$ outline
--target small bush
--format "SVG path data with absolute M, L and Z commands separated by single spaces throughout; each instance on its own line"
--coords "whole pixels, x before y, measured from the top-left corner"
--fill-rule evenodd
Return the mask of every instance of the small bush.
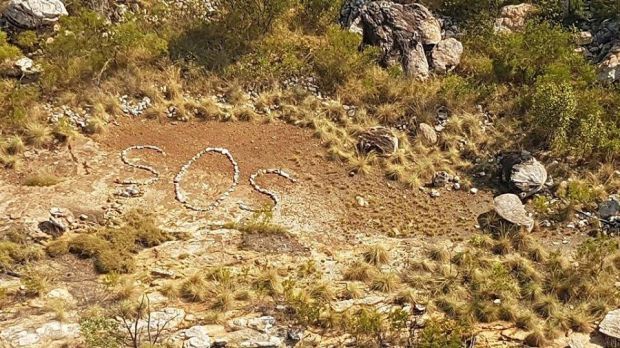
M 58 256 L 68 252 L 83 258 L 92 258 L 96 270 L 101 273 L 132 273 L 135 267 L 133 255 L 142 249 L 156 246 L 171 239 L 170 235 L 157 227 L 150 216 L 139 210 L 128 212 L 125 216 L 125 224 L 120 228 L 104 228 L 88 234 L 81 234 L 68 240 L 57 240 L 48 245 L 47 251 L 50 256 Z
M 322 86 L 329 91 L 334 91 L 337 86 L 345 84 L 350 79 L 362 77 L 367 69 L 374 65 L 377 55 L 376 50 L 368 49 L 363 53 L 358 52 L 359 38 L 357 35 L 341 29 L 335 26 L 331 26 L 328 30 L 325 36 L 325 41 L 313 55 L 313 62 L 314 68 L 320 79 Z
M 25 186 L 44 187 L 53 186 L 61 182 L 63 180 L 58 177 L 52 174 L 43 172 L 26 177 L 24 183 Z

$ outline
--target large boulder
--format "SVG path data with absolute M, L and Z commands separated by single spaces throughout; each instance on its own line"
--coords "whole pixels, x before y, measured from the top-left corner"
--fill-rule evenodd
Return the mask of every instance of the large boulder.
M 600 63 L 598 67 L 598 80 L 611 83 L 615 82 L 620 81 L 620 41 L 617 41 L 612 47 L 607 54 Z
M 537 11 L 537 6 L 527 3 L 523 3 L 516 5 L 508 5 L 503 7 L 500 11 L 500 18 L 496 19 L 494 28 L 496 32 L 505 33 L 509 33 L 515 31 L 519 31 L 524 29 L 527 19 Z
M 512 190 L 522 198 L 528 197 L 540 191 L 544 186 L 548 178 L 547 171 L 543 165 L 527 151 L 522 151 L 518 152 L 509 152 L 502 154 L 500 159 L 501 171 L 501 181 L 509 185 Z
M 463 55 L 463 46 L 461 42 L 453 38 L 440 41 L 434 48 L 431 53 L 432 65 L 434 70 L 439 73 L 445 73 L 453 69 L 460 64 L 462 53 Z
M 399 141 L 391 129 L 379 126 L 377 127 L 373 127 L 365 131 L 358 135 L 357 151 L 362 154 L 367 154 L 373 152 L 385 156 L 389 156 L 395 153 L 398 148 Z
M 28 29 L 36 29 L 43 26 L 52 24 L 58 21 L 61 16 L 68 15 L 63 2 L 59 0 L 11 0 L 4 11 L 3 16 L 12 24 L 18 27 Z
M 507 221 L 516 225 L 525 227 L 530 233 L 534 226 L 534 221 L 531 216 L 527 212 L 523 204 L 517 195 L 508 193 L 498 196 L 494 198 L 494 209 L 500 217 Z

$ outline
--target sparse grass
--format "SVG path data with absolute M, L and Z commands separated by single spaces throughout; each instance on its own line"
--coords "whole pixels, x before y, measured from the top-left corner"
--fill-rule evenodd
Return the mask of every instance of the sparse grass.
M 547 344 L 547 340 L 545 337 L 544 333 L 543 333 L 539 330 L 535 330 L 535 331 L 529 334 L 525 339 L 524 343 L 531 347 L 543 347 Z
M 23 184 L 26 186 L 41 187 L 45 187 L 57 185 L 58 183 L 62 182 L 62 179 L 49 172 L 44 171 L 37 173 L 33 174 L 25 178 Z
M 255 287 L 260 290 L 266 291 L 272 294 L 280 294 L 284 292 L 284 288 L 283 286 L 281 277 L 277 270 L 273 268 L 268 268 L 260 271 L 253 281 Z
M 196 302 L 201 302 L 205 301 L 211 297 L 207 287 L 207 283 L 200 273 L 195 273 L 195 274 L 185 279 L 181 284 L 179 291 L 180 295 L 185 299 L 189 301 Z
M 36 147 L 40 147 L 50 143 L 53 139 L 52 135 L 51 130 L 47 125 L 41 123 L 33 122 L 29 122 L 25 127 L 25 131 L 26 139 L 28 144 Z
M 449 252 L 445 249 L 441 247 L 432 247 L 429 252 L 429 257 L 434 261 L 442 263 L 449 261 L 450 257 L 450 256 Z
M 170 235 L 156 226 L 152 217 L 143 211 L 135 210 L 124 215 L 124 225 L 119 228 L 102 228 L 87 234 L 80 234 L 67 240 L 61 239 L 50 244 L 47 251 L 50 256 L 58 256 L 63 253 L 70 252 L 81 258 L 92 258 L 96 270 L 101 273 L 130 273 L 134 271 L 134 254 L 143 248 L 153 247 L 171 239 Z
M 382 273 L 375 274 L 371 282 L 370 287 L 373 290 L 382 292 L 389 293 L 395 290 L 400 284 L 401 280 L 399 276 L 395 273 L 391 272 L 384 272 Z
M 374 274 L 377 270 L 367 263 L 360 261 L 355 261 L 350 265 L 344 273 L 344 278 L 345 280 L 366 282 L 372 279 Z
M 225 312 L 233 308 L 235 299 L 235 295 L 233 291 L 229 288 L 224 286 L 218 286 L 214 291 L 214 302 L 212 308 L 220 310 Z
M 62 299 L 49 299 L 46 304 L 47 310 L 54 313 L 54 318 L 59 321 L 63 322 L 67 321 L 68 317 L 68 311 L 71 307 L 69 303 Z
M 350 299 L 354 299 L 361 298 L 364 294 L 364 287 L 358 283 L 354 282 L 347 282 L 345 286 L 344 293 L 344 297 Z
M 351 171 L 357 174 L 366 175 L 370 174 L 373 170 L 375 164 L 377 160 L 376 154 L 370 153 L 371 154 L 363 155 L 357 154 L 349 159 L 348 164 L 349 171 Z
M 18 135 L 13 135 L 8 138 L 5 143 L 4 147 L 4 151 L 5 151 L 10 155 L 16 155 L 22 153 L 25 149 L 25 145 L 21 137 L 17 136 Z
M 28 267 L 22 272 L 21 281 L 25 291 L 26 295 L 31 296 L 37 296 L 43 293 L 49 289 L 50 284 L 50 280 L 47 275 L 42 270 L 36 269 L 32 267 Z
M 18 243 L 10 241 L 0 241 L 0 271 L 4 271 L 11 270 L 17 266 L 25 265 L 34 261 L 41 259 L 44 255 L 40 247 L 33 245 L 28 245 L 24 243 Z
M 379 266 L 385 264 L 389 261 L 389 252 L 385 248 L 385 247 L 379 244 L 376 244 L 371 246 L 367 247 L 363 254 L 363 258 L 365 262 L 372 265 Z

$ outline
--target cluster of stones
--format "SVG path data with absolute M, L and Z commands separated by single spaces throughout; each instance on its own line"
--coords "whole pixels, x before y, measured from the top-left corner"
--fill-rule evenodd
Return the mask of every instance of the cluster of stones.
M 182 166 L 180 170 L 174 178 L 174 184 L 176 199 L 180 202 L 187 208 L 191 210 L 202 212 L 210 211 L 217 207 L 231 194 L 235 191 L 239 183 L 240 172 L 238 164 L 233 157 L 230 151 L 225 148 L 216 148 L 208 147 L 198 153 Z M 187 173 L 191 166 L 195 162 L 207 153 L 214 153 L 224 155 L 233 166 L 233 182 L 229 188 L 212 203 L 204 208 L 195 206 L 189 203 L 186 195 L 181 186 L 182 179 Z
M 277 175 L 286 179 L 293 183 L 298 182 L 290 174 L 280 169 L 260 169 L 252 174 L 249 179 L 250 185 L 258 192 L 268 196 L 274 203 L 274 208 L 279 204 L 280 200 L 279 196 L 276 193 L 263 188 L 257 184 L 256 179 L 260 176 L 264 175 L 269 174 Z M 245 210 L 254 211 L 258 211 L 247 206 L 242 204 L 240 207 Z
M 47 105 L 47 109 L 50 111 L 50 115 L 48 121 L 53 124 L 57 124 L 64 119 L 68 120 L 71 125 L 79 129 L 85 129 L 87 126 L 92 116 L 89 112 L 85 110 L 80 112 L 73 111 L 72 109 L 65 105 L 62 105 L 59 111 L 51 111 L 52 107 Z
M 133 179 L 119 181 L 118 183 L 125 185 L 139 185 L 141 186 L 153 184 L 159 180 L 160 174 L 156 169 L 150 166 L 133 162 L 129 160 L 128 155 L 132 150 L 152 150 L 157 152 L 165 156 L 166 154 L 162 149 L 156 146 L 150 145 L 136 145 L 127 148 L 120 153 L 121 161 L 127 165 L 134 168 L 144 170 L 150 172 L 154 177 L 150 179 L 144 181 L 132 180 Z
M 320 98 L 322 97 L 318 84 L 315 78 L 311 76 L 305 77 L 291 77 L 283 81 L 284 87 L 289 88 L 300 87 L 306 90 L 316 96 Z
M 139 101 L 137 103 L 131 100 L 128 95 L 124 95 L 119 98 L 121 105 L 121 109 L 125 114 L 133 116 L 138 116 L 142 114 L 145 110 L 149 108 L 152 103 L 151 99 L 147 96 L 145 96 Z

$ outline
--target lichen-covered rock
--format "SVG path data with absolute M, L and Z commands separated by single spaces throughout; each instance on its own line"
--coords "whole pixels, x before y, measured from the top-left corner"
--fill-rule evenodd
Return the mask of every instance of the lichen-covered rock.
M 514 194 L 504 194 L 494 198 L 494 208 L 498 215 L 507 221 L 519 226 L 525 226 L 529 232 L 534 228 L 534 220 L 529 215 L 519 197 Z
M 537 10 L 537 6 L 527 3 L 524 3 L 516 5 L 508 5 L 503 7 L 500 11 L 500 18 L 496 19 L 494 28 L 496 32 L 505 33 L 509 33 L 515 31 L 519 31 L 524 29 L 528 17 L 535 13 Z
M 399 141 L 391 129 L 380 126 L 373 127 L 359 134 L 356 147 L 358 152 L 362 154 L 367 154 L 372 152 L 386 156 L 392 155 L 398 148 Z
M 620 81 L 620 41 L 617 41 L 612 47 L 607 54 L 600 63 L 598 67 L 598 80 L 611 83 L 615 82 Z
M 28 29 L 34 29 L 57 22 L 61 16 L 69 15 L 68 14 L 63 2 L 59 0 L 11 0 L 7 6 L 3 14 L 6 19 L 12 24 L 18 27 Z
M 463 44 L 454 38 L 450 38 L 439 42 L 433 49 L 431 55 L 431 64 L 434 70 L 439 73 L 445 73 L 450 71 L 460 64 L 462 53 L 463 55 Z

